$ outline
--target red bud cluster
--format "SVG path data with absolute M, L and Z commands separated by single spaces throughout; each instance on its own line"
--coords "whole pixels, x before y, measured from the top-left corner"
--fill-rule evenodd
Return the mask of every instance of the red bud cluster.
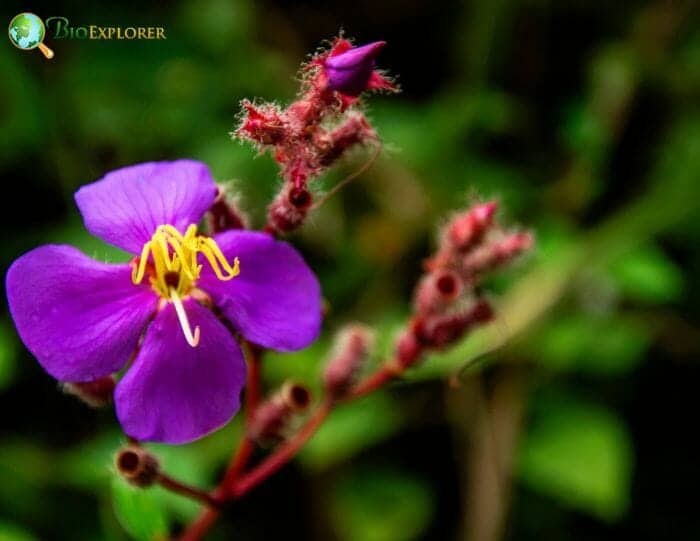
M 417 362 L 426 350 L 444 348 L 454 343 L 475 327 L 491 320 L 495 314 L 488 300 L 481 296 L 477 289 L 483 275 L 504 265 L 533 245 L 533 236 L 526 232 L 508 232 L 495 223 L 496 201 L 477 205 L 467 211 L 456 215 L 442 230 L 438 251 L 425 265 L 426 272 L 420 279 L 414 295 L 414 314 L 409 326 L 398 339 L 396 350 L 397 361 L 401 367 L 405 368 Z
M 243 112 L 242 122 L 234 133 L 235 137 L 253 142 L 263 151 L 270 151 L 280 167 L 284 184 L 280 192 L 268 209 L 268 230 L 281 233 L 294 230 L 302 224 L 314 199 L 307 185 L 311 179 L 317 177 L 344 156 L 347 150 L 355 146 L 378 141 L 378 137 L 364 114 L 353 107 L 362 91 L 381 90 L 397 91 L 396 87 L 378 71 L 374 69 L 374 59 L 383 44 L 379 42 L 370 46 L 354 48 L 348 40 L 337 38 L 330 49 L 314 56 L 302 70 L 304 76 L 299 98 L 285 109 L 269 103 L 255 104 L 247 100 L 242 102 Z

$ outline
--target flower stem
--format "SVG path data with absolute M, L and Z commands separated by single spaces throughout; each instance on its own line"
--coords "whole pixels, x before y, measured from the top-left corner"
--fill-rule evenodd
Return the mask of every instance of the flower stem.
M 220 513 L 219 509 L 213 507 L 209 507 L 201 513 L 199 517 L 187 527 L 187 529 L 179 536 L 179 541 L 200 541 L 215 523 L 219 517 Z
M 254 449 L 254 444 L 247 436 L 243 438 L 227 469 L 221 482 L 210 496 L 215 503 L 239 499 L 278 471 L 296 455 L 318 430 L 333 409 L 333 403 L 326 398 L 319 406 L 303 427 L 289 440 L 283 444 L 250 471 L 241 475 Z M 400 370 L 392 363 L 388 363 L 362 382 L 346 397 L 345 401 L 350 401 L 373 392 L 400 375 Z M 219 518 L 220 510 L 216 505 L 210 506 L 183 532 L 179 541 L 200 541 Z M 259 398 L 257 394 L 259 387 L 259 358 L 251 354 L 249 368 L 249 386 L 252 378 L 253 387 L 248 389 L 247 408 L 253 396 L 253 404 Z
M 282 445 L 252 470 L 239 478 L 229 486 L 225 487 L 227 499 L 238 499 L 273 474 L 275 473 L 297 454 L 306 443 L 316 432 L 331 411 L 331 403 L 324 401 L 307 422 L 293 437 Z
M 401 370 L 392 363 L 387 363 L 373 374 L 369 376 L 354 387 L 344 401 L 348 401 L 356 399 L 371 393 L 396 378 L 401 375 Z
M 261 392 L 260 384 L 261 374 L 262 350 L 258 347 L 246 341 L 246 348 L 248 352 L 248 365 L 246 389 L 246 423 L 249 423 L 257 407 L 260 400 Z
M 210 507 L 217 507 L 221 502 L 213 495 L 203 490 L 189 485 L 175 479 L 164 473 L 159 473 L 157 480 L 158 484 L 167 490 L 180 494 L 189 498 L 197 500 Z

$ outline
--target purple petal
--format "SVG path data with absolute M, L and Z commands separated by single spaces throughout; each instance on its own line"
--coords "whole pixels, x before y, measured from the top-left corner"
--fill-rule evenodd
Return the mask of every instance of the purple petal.
M 228 320 L 247 340 L 265 347 L 281 351 L 294 351 L 305 347 L 314 341 L 320 332 L 321 320 L 321 292 L 318 280 L 297 251 L 285 242 L 277 241 L 268 234 L 248 231 L 228 231 L 214 237 L 230 263 L 237 256 L 240 260 L 240 275 L 228 281 L 218 280 L 206 261 L 197 286 L 209 294 Z
M 7 274 L 6 287 L 10 311 L 22 340 L 47 372 L 59 380 L 74 382 L 93 380 L 121 369 L 130 358 L 149 319 L 155 313 L 157 297 L 149 286 L 135 286 L 131 281 L 131 266 L 100 263 L 90 258 L 71 246 L 47 245 L 33 250 L 14 261 Z
M 135 362 L 118 385 L 115 394 L 117 416 L 127 434 L 140 440 L 164 442 L 174 444 L 184 443 L 197 439 L 222 426 L 236 413 L 240 405 L 239 395 L 244 383 L 246 370 L 241 350 L 230 333 L 212 312 L 190 299 L 183 302 L 193 329 L 198 325 L 201 332 L 200 343 L 194 348 L 186 342 L 173 306 L 169 304 L 159 312 L 147 333 Z
M 100 180 L 85 186 L 76 192 L 75 199 L 84 220 L 86 228 L 94 235 L 107 242 L 134 254 L 139 254 L 144 244 L 149 241 L 159 225 L 172 224 L 183 233 L 188 225 L 198 223 L 215 199 L 217 189 L 208 167 L 202 163 L 190 160 L 180 160 L 171 162 L 150 162 L 127 167 L 110 172 Z
M 375 58 L 387 42 L 379 41 L 359 47 L 355 47 L 337 55 L 328 57 L 325 62 L 325 67 L 328 78 L 328 88 L 338 91 L 351 96 L 357 96 L 365 90 L 375 66 Z

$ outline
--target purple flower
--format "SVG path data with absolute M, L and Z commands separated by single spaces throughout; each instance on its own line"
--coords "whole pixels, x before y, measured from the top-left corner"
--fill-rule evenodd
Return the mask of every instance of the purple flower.
M 74 247 L 52 244 L 34 249 L 14 262 L 7 273 L 6 286 L 10 310 L 22 340 L 47 372 L 63 382 L 88 382 L 120 370 L 134 359 L 115 391 L 116 414 L 127 434 L 140 440 L 182 443 L 196 439 L 224 425 L 240 407 L 239 395 L 245 380 L 245 365 L 240 348 L 227 326 L 258 345 L 286 352 L 308 346 L 318 335 L 321 322 L 320 287 L 315 276 L 292 246 L 259 232 L 231 230 L 211 238 L 198 234 L 196 225 L 214 201 L 217 190 L 208 168 L 200 162 L 184 161 L 144 163 L 111 172 L 102 179 L 79 190 L 74 196 L 88 230 L 98 237 L 137 256 L 130 264 L 108 264 L 92 260 Z
M 387 42 L 379 41 L 362 46 L 349 48 L 349 43 L 345 39 L 340 41 L 325 60 L 325 71 L 328 78 L 328 88 L 350 96 L 357 96 L 367 89 L 375 67 L 375 58 Z

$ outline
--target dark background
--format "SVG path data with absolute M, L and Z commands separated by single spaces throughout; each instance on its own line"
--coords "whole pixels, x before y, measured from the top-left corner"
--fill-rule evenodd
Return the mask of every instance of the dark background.
M 386 349 L 409 310 L 408 300 L 423 258 L 430 253 L 439 222 L 477 198 L 498 197 L 503 221 L 533 229 L 539 240 L 534 254 L 489 284 L 500 309 L 497 324 L 448 353 L 430 359 L 401 385 L 339 411 L 297 461 L 226 514 L 211 539 L 337 539 L 341 541 L 405 541 L 417 539 L 695 539 L 700 533 L 697 494 L 700 472 L 696 425 L 699 338 L 700 264 L 700 31 L 692 2 L 472 1 L 467 2 L 371 1 L 299 3 L 206 0 L 169 3 L 3 3 L 4 21 L 22 11 L 67 16 L 73 25 L 164 26 L 167 41 L 44 40 L 57 53 L 52 62 L 6 43 L 0 47 L 0 173 L 2 177 L 0 269 L 41 242 L 69 242 L 98 257 L 118 260 L 120 255 L 84 233 L 71 194 L 115 167 L 143 161 L 192 157 L 208 162 L 218 180 L 231 180 L 257 226 L 278 185 L 273 161 L 230 139 L 241 98 L 254 97 L 285 103 L 295 96 L 295 69 L 307 54 L 342 28 L 359 42 L 387 40 L 378 64 L 398 77 L 402 94 L 367 98 L 369 114 L 386 143 L 385 155 L 363 176 L 319 212 L 293 240 L 319 274 L 331 309 L 323 339 L 306 352 L 269 357 L 265 375 L 270 387 L 291 376 L 313 385 L 334 329 L 355 318 L 374 325 Z M 3 304 L 0 317 L 0 541 L 156 538 L 196 515 L 196 506 L 156 489 L 135 493 L 113 478 L 110 459 L 122 440 L 111 411 L 93 411 L 61 392 L 20 344 Z M 202 486 L 212 486 L 241 431 L 238 422 L 196 444 L 174 448 L 153 446 L 173 473 Z M 368 158 L 360 151 L 320 183 L 321 190 L 359 167 Z M 464 362 L 479 358 L 457 386 L 444 383 Z M 504 348 L 479 357 L 507 339 Z

